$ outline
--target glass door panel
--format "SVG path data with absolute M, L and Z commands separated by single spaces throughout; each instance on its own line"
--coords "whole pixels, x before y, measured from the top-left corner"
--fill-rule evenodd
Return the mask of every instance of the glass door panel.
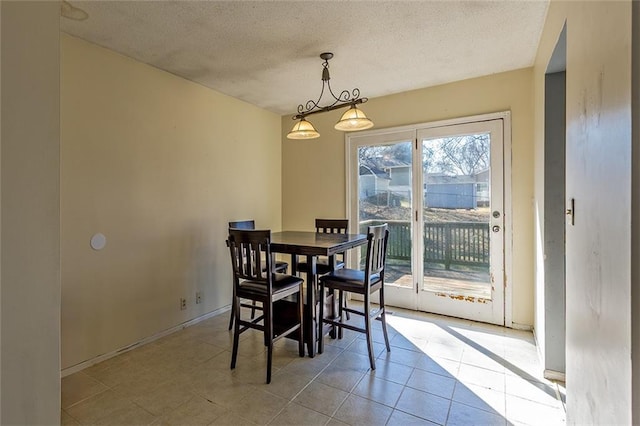
M 418 145 L 422 151 L 421 175 L 422 201 L 420 216 L 422 220 L 416 225 L 422 237 L 421 281 L 419 281 L 418 306 L 420 310 L 500 324 L 504 324 L 504 290 L 503 197 L 502 120 L 487 121 L 426 129 L 418 131 Z
M 468 135 L 422 140 L 424 188 L 423 204 L 424 240 L 424 265 L 422 290 L 480 299 L 491 299 L 491 292 L 489 264 L 490 180 L 490 133 Z
M 413 205 L 413 152 L 415 132 L 407 134 L 398 133 L 360 139 L 355 145 L 352 156 L 357 174 L 352 174 L 353 187 L 352 194 L 356 194 L 357 205 L 352 210 L 351 223 L 358 223 L 358 232 L 366 234 L 368 226 L 387 223 L 390 231 L 385 276 L 385 288 L 386 304 L 412 309 L 416 308 L 413 260 L 413 223 L 412 219 Z M 358 257 L 361 269 L 365 262 L 365 252 L 361 249 Z

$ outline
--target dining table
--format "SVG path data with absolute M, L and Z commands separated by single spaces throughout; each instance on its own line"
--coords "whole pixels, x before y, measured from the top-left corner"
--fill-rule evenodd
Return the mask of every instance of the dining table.
M 367 243 L 367 234 L 322 233 L 309 231 L 283 231 L 272 233 L 270 246 L 272 253 L 291 254 L 291 274 L 297 274 L 298 256 L 305 256 L 308 269 L 306 280 L 306 307 L 303 322 L 307 324 L 305 328 L 305 340 L 310 358 L 315 356 L 317 339 L 324 336 L 318 336 L 318 328 L 315 324 L 317 320 L 316 315 L 317 310 L 316 291 L 318 287 L 317 260 L 319 256 L 327 256 L 330 266 L 335 266 L 335 255 Z

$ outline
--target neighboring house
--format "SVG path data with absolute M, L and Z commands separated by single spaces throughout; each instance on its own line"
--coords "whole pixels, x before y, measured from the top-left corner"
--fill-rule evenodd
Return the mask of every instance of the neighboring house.
M 382 192 L 387 192 L 389 187 L 390 178 L 388 173 L 374 166 L 372 167 L 361 164 L 359 170 L 359 198 L 362 199 L 370 197 Z
M 435 208 L 452 208 L 471 209 L 489 205 L 489 172 L 488 169 L 473 175 L 447 175 L 435 173 L 431 173 L 425 174 L 424 182 L 425 197 L 426 199 L 425 206 Z
M 424 177 L 425 206 L 435 208 L 458 209 L 471 209 L 489 205 L 489 170 L 487 169 L 473 175 L 449 175 L 441 173 L 427 173 Z M 383 158 L 372 158 L 361 164 L 360 169 L 359 195 L 361 199 L 385 193 L 389 199 L 400 198 L 410 199 L 411 179 L 410 169 L 411 165 L 396 161 L 392 162 Z

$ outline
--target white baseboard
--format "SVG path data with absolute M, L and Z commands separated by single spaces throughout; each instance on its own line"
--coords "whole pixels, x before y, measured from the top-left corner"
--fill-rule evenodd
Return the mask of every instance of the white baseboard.
M 520 324 L 513 322 L 512 323 L 511 328 L 518 330 L 527 331 L 532 331 L 533 329 L 534 328 L 530 325 L 524 324 Z
M 565 373 L 547 369 L 545 369 L 543 375 L 544 378 L 551 380 L 565 382 Z
M 231 305 L 228 305 L 178 325 L 145 338 L 132 344 L 98 356 L 91 359 L 61 370 L 61 377 L 65 377 L 101 362 L 152 342 L 166 336 L 203 321 L 221 314 L 230 310 Z

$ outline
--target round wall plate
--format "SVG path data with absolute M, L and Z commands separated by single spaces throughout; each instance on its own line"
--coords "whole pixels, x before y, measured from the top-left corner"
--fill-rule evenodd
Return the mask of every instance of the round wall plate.
M 101 250 L 105 247 L 106 243 L 106 236 L 101 233 L 95 233 L 91 238 L 90 243 L 91 247 L 95 250 Z

